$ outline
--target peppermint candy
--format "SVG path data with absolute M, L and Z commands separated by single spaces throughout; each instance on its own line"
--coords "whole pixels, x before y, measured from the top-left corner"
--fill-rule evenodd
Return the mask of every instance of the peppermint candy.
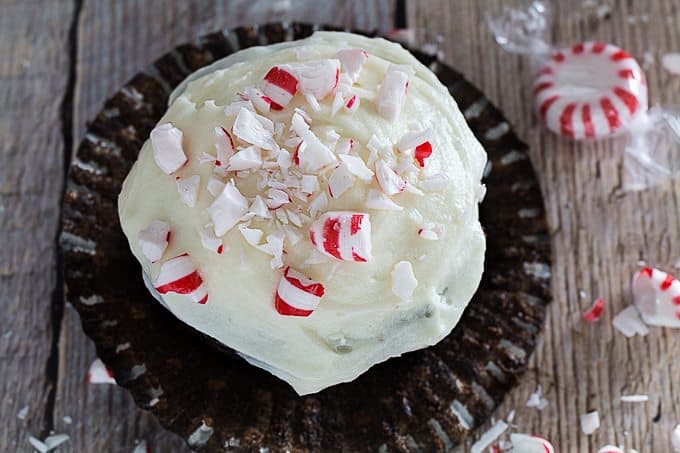
M 364 64 L 368 58 L 368 54 L 365 50 L 356 48 L 347 48 L 349 49 L 344 49 L 337 52 L 336 57 L 341 63 L 342 68 L 354 83 L 359 77 L 359 75 Z
M 249 205 L 248 201 L 241 193 L 232 181 L 225 185 L 222 191 L 217 196 L 213 202 L 207 209 L 213 223 L 216 236 L 220 237 L 236 225 L 239 221 L 248 211 Z
M 316 309 L 324 295 L 325 290 L 323 284 L 315 281 L 305 276 L 299 272 L 289 267 L 286 267 L 275 294 L 275 307 L 278 313 L 285 316 L 294 316 L 307 317 Z
M 159 261 L 168 246 L 171 232 L 169 223 L 158 220 L 153 220 L 147 227 L 139 232 L 138 237 L 138 242 L 143 255 L 152 263 Z
M 159 168 L 168 175 L 173 173 L 183 166 L 188 161 L 182 147 L 183 132 L 169 123 L 165 123 L 157 126 L 151 131 L 150 136 L 153 152 L 154 159 Z
M 403 192 L 407 186 L 407 182 L 393 169 L 386 164 L 383 160 L 380 159 L 375 161 L 375 174 L 378 183 L 383 192 L 387 195 L 394 195 Z
M 555 453 L 555 450 L 552 444 L 547 440 L 537 436 L 519 433 L 512 433 L 510 436 L 512 447 L 512 452 L 521 453 Z
M 431 156 L 432 152 L 432 147 L 431 143 L 433 132 L 430 128 L 425 130 L 416 132 L 408 132 L 401 138 L 397 145 L 398 150 L 403 153 L 413 151 L 413 156 L 420 166 L 421 167 L 425 167 L 425 160 Z
M 632 287 L 635 304 L 646 324 L 651 325 L 680 328 L 680 282 L 666 272 L 650 267 L 645 267 L 634 274 Z
M 187 207 L 195 207 L 197 199 L 200 182 L 200 175 L 194 175 L 186 178 L 182 178 L 176 177 L 176 183 L 180 199 Z
M 540 69 L 534 83 L 534 94 L 536 108 L 548 128 L 554 132 L 575 139 L 607 137 L 627 128 L 639 115 L 647 109 L 647 89 L 644 74 L 635 59 L 620 48 L 613 45 L 600 42 L 587 42 L 578 44 L 555 53 L 544 67 Z
M 310 240 L 317 250 L 327 256 L 343 261 L 366 262 L 371 258 L 371 227 L 369 215 L 364 213 L 332 211 L 321 215 L 310 227 Z
M 625 453 L 625 451 L 620 448 L 616 446 L 610 445 L 606 445 L 598 450 L 598 453 Z
M 200 304 L 205 304 L 208 299 L 207 289 L 202 279 L 189 255 L 185 253 L 170 259 L 162 263 L 159 274 L 154 284 L 155 289 L 161 294 L 173 293 L 185 295 L 192 300 Z
M 94 384 L 117 384 L 112 372 L 106 366 L 101 360 L 102 359 L 96 358 L 90 366 L 87 375 L 87 379 L 89 383 Z
M 325 59 L 295 64 L 291 65 L 297 76 L 298 80 L 298 90 L 304 95 L 310 95 L 317 100 L 322 100 L 334 90 L 338 83 L 340 72 L 341 62 L 337 59 Z
M 388 69 L 382 81 L 377 95 L 376 102 L 377 111 L 381 116 L 389 121 L 394 121 L 399 117 L 401 110 L 406 98 L 409 80 L 409 73 L 401 66 L 391 65 Z
M 271 68 L 264 77 L 261 86 L 262 92 L 271 100 L 270 107 L 273 110 L 281 110 L 288 105 L 296 93 L 298 85 L 298 78 L 295 74 L 290 65 L 279 65 Z
M 605 307 L 605 301 L 601 298 L 597 298 L 588 310 L 583 313 L 582 318 L 585 322 L 593 323 L 599 321 L 604 311 Z

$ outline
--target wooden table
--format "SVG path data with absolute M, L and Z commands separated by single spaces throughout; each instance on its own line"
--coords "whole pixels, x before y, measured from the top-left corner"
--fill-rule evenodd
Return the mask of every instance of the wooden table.
M 0 321 L 0 451 L 30 451 L 27 436 L 45 437 L 51 430 L 72 436 L 64 452 L 131 451 L 138 441 L 145 440 L 152 451 L 186 451 L 182 439 L 164 431 L 150 415 L 136 408 L 127 392 L 115 386 L 86 384 L 86 370 L 95 357 L 93 345 L 82 333 L 75 310 L 63 302 L 56 243 L 65 170 L 74 147 L 83 136 L 86 124 L 107 98 L 134 73 L 173 46 L 213 30 L 244 24 L 283 19 L 330 23 L 385 32 L 404 21 L 416 29 L 416 44 L 441 40 L 445 60 L 479 86 L 504 112 L 530 148 L 546 200 L 553 253 L 553 297 L 543 336 L 523 382 L 495 413 L 501 419 L 514 409 L 516 430 L 541 434 L 552 440 L 558 451 L 593 451 L 610 442 L 643 452 L 670 452 L 669 435 L 680 419 L 680 338 L 677 330 L 653 328 L 647 337 L 626 338 L 611 327 L 612 316 L 631 302 L 628 283 L 639 259 L 669 269 L 680 256 L 680 181 L 668 182 L 637 192 L 625 191 L 620 143 L 568 144 L 540 128 L 531 112 L 528 66 L 522 57 L 506 53 L 495 44 L 484 23 L 485 11 L 498 12 L 502 1 L 444 0 L 398 2 L 394 0 L 327 2 L 292 0 L 292 9 L 285 11 L 285 2 L 239 0 L 230 2 L 150 0 L 0 0 L 0 240 L 0 300 L 3 312 Z M 647 74 L 652 103 L 680 105 L 680 79 L 663 70 L 658 60 L 663 53 L 680 50 L 680 5 L 677 0 L 610 1 L 610 13 L 592 16 L 576 1 L 555 4 L 550 38 L 563 44 L 594 37 L 621 45 L 639 59 L 648 58 Z M 580 314 L 598 296 L 609 303 L 602 322 L 592 326 L 580 322 Z M 579 414 L 598 409 L 602 427 L 590 437 L 580 433 Z M 544 411 L 525 407 L 527 397 L 540 384 L 549 403 Z M 649 393 L 649 403 L 621 404 L 620 394 Z M 16 417 L 23 407 L 28 407 L 25 419 Z

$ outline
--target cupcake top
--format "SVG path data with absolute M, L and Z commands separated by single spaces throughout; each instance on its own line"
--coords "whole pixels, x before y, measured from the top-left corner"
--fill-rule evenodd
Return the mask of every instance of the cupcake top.
M 452 330 L 477 287 L 482 274 L 485 241 L 478 219 L 478 202 L 483 195 L 482 174 L 487 159 L 452 98 L 430 70 L 397 44 L 346 33 L 319 32 L 304 40 L 243 50 L 193 74 L 174 91 L 168 110 L 152 132 L 124 184 L 118 201 L 121 224 L 153 295 L 179 319 L 239 353 L 244 359 L 284 379 L 300 394 L 312 393 L 337 383 L 351 381 L 373 365 L 394 356 L 437 343 Z

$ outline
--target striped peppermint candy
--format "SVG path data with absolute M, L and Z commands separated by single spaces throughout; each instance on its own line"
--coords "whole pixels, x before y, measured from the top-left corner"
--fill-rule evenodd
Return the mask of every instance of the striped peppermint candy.
M 553 445 L 547 440 L 537 436 L 519 433 L 512 433 L 510 436 L 512 447 L 512 452 L 523 453 L 554 453 L 555 451 Z
M 208 299 L 207 287 L 188 254 L 181 254 L 162 263 L 159 275 L 154 284 L 155 289 L 161 294 L 173 293 L 185 295 L 194 301 L 200 304 L 205 304 Z
M 645 323 L 651 325 L 671 327 L 680 327 L 680 282 L 668 273 L 651 267 L 645 267 L 634 274 L 632 286 L 634 301 Z
M 371 227 L 369 215 L 365 213 L 331 211 L 322 215 L 310 226 L 310 239 L 318 251 L 330 257 L 344 261 L 367 262 L 371 256 Z
M 293 68 L 288 65 L 279 65 L 271 68 L 264 77 L 261 87 L 263 93 L 269 101 L 271 110 L 281 110 L 290 103 L 297 91 L 299 79 Z
M 607 137 L 628 128 L 633 121 L 648 109 L 647 88 L 643 71 L 633 57 L 618 47 L 601 42 L 587 42 L 578 44 L 554 53 L 545 65 L 539 70 L 533 86 L 536 107 L 541 118 L 550 130 L 564 136 L 576 139 Z
M 307 317 L 314 311 L 319 304 L 324 294 L 325 290 L 323 284 L 315 281 L 305 276 L 299 272 L 289 267 L 286 267 L 278 286 L 275 296 L 275 308 L 279 314 L 287 316 L 296 316 Z

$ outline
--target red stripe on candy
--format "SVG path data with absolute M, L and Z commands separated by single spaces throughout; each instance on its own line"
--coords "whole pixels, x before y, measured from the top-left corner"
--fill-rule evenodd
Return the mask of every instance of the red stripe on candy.
M 554 86 L 554 83 L 550 82 L 544 82 L 539 84 L 535 87 L 533 92 L 534 94 L 535 95 L 542 91 L 546 89 Z
M 202 280 L 197 271 L 195 271 L 179 279 L 160 286 L 156 288 L 160 294 L 164 294 L 171 292 L 182 294 L 188 294 L 194 291 L 202 284 Z
M 616 52 L 611 56 L 611 60 L 616 62 L 630 58 L 632 58 L 631 55 L 626 52 L 622 50 L 620 50 Z
M 589 104 L 584 104 L 582 108 L 582 120 L 584 125 L 585 131 L 585 137 L 594 137 L 595 135 L 594 125 L 593 124 L 591 115 L 590 106 Z
M 268 73 L 263 78 L 270 83 L 286 91 L 292 95 L 296 95 L 298 80 L 290 73 L 275 66 L 270 69 Z
M 547 66 L 539 70 L 538 74 L 537 74 L 538 76 L 543 75 L 552 75 L 554 72 L 552 68 Z
M 563 53 L 559 52 L 552 56 L 552 58 L 555 62 L 560 63 L 564 61 L 565 59 L 565 57 Z
M 680 296 L 677 296 L 673 298 L 672 301 L 674 305 L 680 305 Z
M 573 114 L 576 107 L 576 103 L 571 103 L 566 106 L 560 117 L 561 133 L 566 136 L 570 137 L 574 137 L 573 126 Z
M 361 228 L 361 223 L 363 219 L 363 215 L 357 214 L 353 214 L 351 217 L 350 234 L 353 235 L 357 233 Z
M 640 270 L 640 275 L 647 275 L 651 280 L 653 272 L 653 268 L 649 267 L 645 267 Z
M 596 42 L 593 46 L 591 51 L 593 52 L 591 53 L 597 54 L 601 53 L 605 48 L 606 47 L 606 43 L 600 42 Z
M 553 103 L 559 99 L 559 95 L 555 95 L 545 100 L 541 105 L 539 109 L 539 113 L 541 117 L 541 118 L 545 119 L 545 117 L 549 108 L 551 107 Z
M 278 313 L 282 315 L 308 317 L 314 310 L 303 310 L 293 307 L 288 304 L 281 298 L 277 292 L 275 296 L 275 307 Z
M 638 99 L 630 92 L 620 87 L 614 87 L 614 93 L 622 100 L 629 110 L 632 115 L 635 112 L 638 106 Z
M 425 167 L 425 160 L 431 156 L 432 152 L 432 147 L 429 141 L 419 145 L 415 148 L 414 157 L 421 167 Z
M 198 304 L 206 304 L 208 300 L 208 295 L 206 294 L 199 302 L 198 300 Z
M 584 44 L 582 43 L 581 43 L 574 45 L 572 48 L 572 52 L 575 54 L 581 54 L 584 50 Z
M 339 235 L 341 227 L 339 220 L 336 218 L 329 218 L 324 222 L 323 229 L 324 227 L 323 239 L 324 237 L 323 246 L 325 251 L 338 259 L 342 260 L 339 248 Z
M 290 268 L 287 268 L 285 272 L 284 277 L 291 285 L 307 293 L 314 295 L 318 297 L 322 297 L 325 291 L 323 285 L 319 283 L 314 283 L 309 285 L 305 285 L 298 279 L 289 275 Z
M 618 75 L 620 78 L 627 79 L 637 79 L 637 76 L 635 72 L 631 69 L 624 69 L 619 71 L 618 70 Z
M 610 127 L 610 130 L 613 131 L 620 127 L 620 123 L 618 111 L 616 109 L 609 98 L 603 96 L 600 101 L 601 107 Z
M 674 278 L 670 275 L 666 275 L 666 277 L 662 283 L 661 283 L 660 288 L 663 292 L 664 291 L 668 290 L 674 281 Z

